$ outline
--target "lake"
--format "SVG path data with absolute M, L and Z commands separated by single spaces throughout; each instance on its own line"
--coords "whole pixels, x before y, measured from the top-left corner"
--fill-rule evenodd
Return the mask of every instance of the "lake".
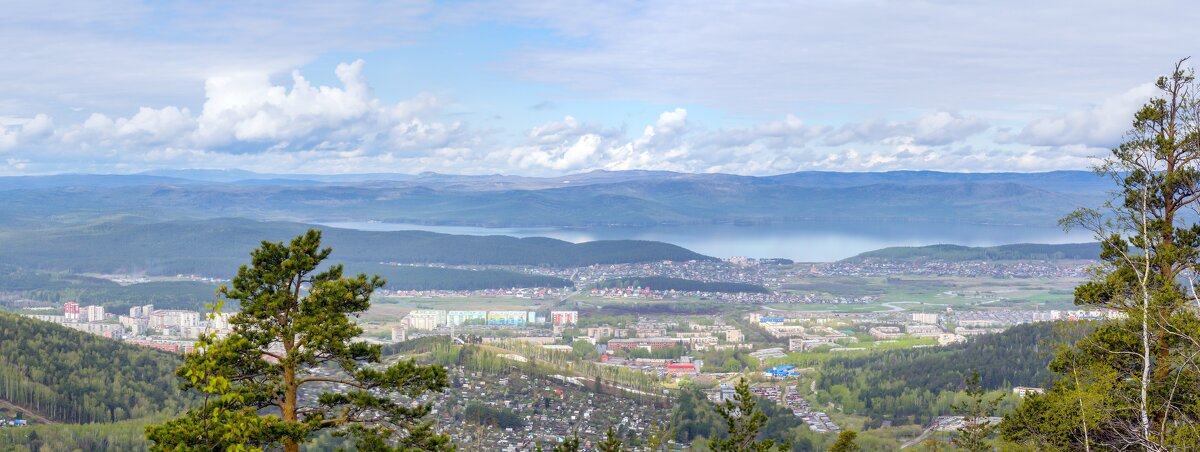
M 892 246 L 918 246 L 936 244 L 953 244 L 969 246 L 990 246 L 1017 243 L 1073 243 L 1093 241 L 1091 232 L 1079 230 L 1068 233 L 1057 227 L 1001 226 L 910 222 L 812 222 L 740 226 L 734 225 L 700 225 L 629 228 L 621 227 L 578 229 L 534 228 L 492 228 L 368 222 L 336 222 L 323 224 L 331 227 L 375 231 L 419 230 L 443 233 L 471 235 L 506 235 L 519 237 L 544 236 L 577 243 L 598 240 L 629 239 L 661 241 L 675 244 L 703 254 L 723 258 L 738 256 L 761 258 L 781 257 L 803 262 L 821 262 L 839 260 L 864 252 Z

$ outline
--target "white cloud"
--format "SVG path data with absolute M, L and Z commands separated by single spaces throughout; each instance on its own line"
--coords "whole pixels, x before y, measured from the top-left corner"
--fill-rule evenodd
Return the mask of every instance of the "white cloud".
M 200 92 L 198 83 L 217 74 L 239 71 L 275 74 L 310 62 L 328 52 L 363 52 L 406 45 L 432 25 L 428 16 L 436 9 L 428 0 L 404 0 L 388 2 L 349 0 L 334 2 L 298 0 L 281 7 L 271 7 L 255 1 L 194 4 L 132 0 L 116 0 L 100 3 L 82 0 L 60 2 L 6 3 L 0 19 L 0 53 L 6 54 L 6 64 L 0 66 L 0 91 L 7 93 L 0 105 L 0 114 L 27 111 L 47 111 L 66 114 L 73 108 L 104 112 L 130 109 L 149 104 L 182 104 L 194 101 Z
M 1058 146 L 1081 144 L 1096 147 L 1111 148 L 1119 142 L 1123 134 L 1130 129 L 1134 113 L 1152 96 L 1156 95 L 1157 90 L 1153 84 L 1143 84 L 1118 96 L 1110 97 L 1100 103 L 1083 109 L 1038 119 L 1030 122 L 1018 133 L 1014 136 L 1003 134 L 997 138 L 1002 141 L 1012 140 L 1021 143 L 1039 146 Z
M 287 141 L 300 139 L 317 130 L 338 130 L 380 120 L 391 120 L 392 112 L 374 97 L 362 76 L 363 60 L 337 65 L 336 74 L 344 87 L 315 87 L 297 71 L 292 72 L 292 90 L 271 84 L 266 73 L 237 74 L 210 78 L 206 83 L 206 99 L 199 123 L 196 139 L 200 143 L 221 145 L 234 141 Z
M 19 147 L 34 144 L 47 138 L 53 133 L 54 123 L 52 118 L 44 114 L 39 114 L 31 118 L 8 118 L 7 124 L 0 124 L 0 153 L 14 150 Z M 17 161 L 10 159 L 9 166 L 16 167 L 12 162 Z
M 315 86 L 298 72 L 292 72 L 292 87 L 273 84 L 265 73 L 238 73 L 210 78 L 205 84 L 205 102 L 199 115 L 193 115 L 188 108 L 171 106 L 160 108 L 141 107 L 133 116 L 113 118 L 95 112 L 83 122 L 60 130 L 61 143 L 81 150 L 135 153 L 150 147 L 159 149 L 203 149 L 237 153 L 253 153 L 313 150 L 362 153 L 430 151 L 480 142 L 461 123 L 429 121 L 420 116 L 437 112 L 441 102 L 425 93 L 412 100 L 387 105 L 375 97 L 362 74 L 363 60 L 337 66 L 336 73 L 342 86 Z
M 883 121 L 877 120 L 845 125 L 825 137 L 825 144 L 833 146 L 854 143 L 880 142 L 885 140 L 906 137 L 915 143 L 933 145 L 945 145 L 963 140 L 988 128 L 987 122 L 979 118 L 964 116 L 960 114 L 942 111 L 936 111 L 923 114 L 913 120 L 905 121 Z
M 638 134 L 571 116 L 537 125 L 512 141 L 493 130 L 475 128 L 464 122 L 444 120 L 443 103 L 437 96 L 423 94 L 402 102 L 382 102 L 363 75 L 363 61 L 337 65 L 337 86 L 317 86 L 298 72 L 291 73 L 291 84 L 274 83 L 265 73 L 241 72 L 213 77 L 205 83 L 205 101 L 198 114 L 182 106 L 142 107 L 124 117 L 95 113 L 77 123 L 57 124 L 47 115 L 19 118 L 0 118 L 0 150 L 10 157 L 4 172 L 131 171 L 165 167 L 238 168 L 270 172 L 406 172 L 558 174 L 596 169 L 623 170 L 629 169 L 770 174 L 807 170 L 841 170 L 868 171 L 908 169 L 971 171 L 1076 169 L 1088 166 L 1091 157 L 1104 151 L 1088 143 L 1098 130 L 1107 130 L 1110 114 L 1128 118 L 1127 105 L 1141 88 L 1108 101 L 1085 113 L 1065 115 L 1070 120 L 1045 120 L 1046 124 L 1071 124 L 1073 128 L 1092 132 L 1072 134 L 1068 139 L 1030 143 L 988 141 L 983 132 L 990 124 L 977 116 L 938 110 L 927 111 L 902 120 L 858 122 L 837 127 L 810 125 L 794 114 L 740 127 L 712 128 L 693 120 L 687 109 L 675 108 L 661 112 L 650 125 L 630 127 Z M 1048 128 L 1039 122 L 1026 129 L 1039 132 Z

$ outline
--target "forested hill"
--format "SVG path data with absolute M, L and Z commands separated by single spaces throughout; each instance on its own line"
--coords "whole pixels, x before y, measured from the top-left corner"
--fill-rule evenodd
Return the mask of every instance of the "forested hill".
M 23 408 L 56 422 L 78 423 L 111 422 L 142 417 L 165 411 L 172 412 L 181 408 L 187 402 L 179 389 L 175 371 L 181 361 L 178 356 L 164 352 L 130 345 L 69 329 L 59 325 L 25 318 L 9 313 L 0 312 L 0 400 Z
M 1098 242 L 1090 243 L 1056 244 L 1016 244 L 987 247 L 973 247 L 943 244 L 917 247 L 890 247 L 864 253 L 844 260 L 850 262 L 872 259 L 907 260 L 967 261 L 974 260 L 1094 260 L 1099 258 L 1100 248 Z
M 1059 323 L 1043 322 L 1016 326 L 1002 333 L 980 336 L 967 343 L 945 347 L 896 350 L 858 356 L 836 356 L 823 363 L 818 388 L 830 394 L 850 412 L 870 416 L 876 425 L 885 419 L 899 424 L 925 424 L 935 415 L 949 413 L 954 393 L 962 389 L 966 377 L 978 370 L 983 388 L 990 390 L 1024 386 L 1043 387 L 1049 383 L 1050 374 L 1047 368 L 1052 355 L 1054 341 L 1067 329 L 1087 328 L 1087 323 Z
M 474 265 L 528 265 L 583 266 L 595 264 L 630 263 L 667 260 L 680 261 L 713 259 L 678 246 L 660 242 L 628 240 L 596 241 L 576 244 L 554 239 L 536 237 L 482 236 L 453 235 L 421 231 L 374 232 L 333 228 L 286 222 L 260 222 L 242 219 L 215 219 L 211 220 L 177 221 L 147 224 L 120 220 L 82 226 L 53 229 L 0 231 L 0 240 L 5 246 L 0 262 L 40 270 L 107 273 L 144 273 L 152 275 L 195 274 L 210 276 L 231 276 L 262 240 L 287 241 L 309 228 L 324 229 L 324 243 L 334 249 L 333 261 L 349 263 L 436 263 Z

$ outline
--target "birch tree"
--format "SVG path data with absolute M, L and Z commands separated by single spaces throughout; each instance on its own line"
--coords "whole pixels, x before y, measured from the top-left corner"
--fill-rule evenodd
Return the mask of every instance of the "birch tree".
M 1107 310 L 1111 318 L 1096 325 L 1083 338 L 1062 348 L 1050 365 L 1058 378 L 1045 396 L 1031 396 L 1000 425 L 1005 439 L 1044 449 L 1077 450 L 1168 450 L 1193 447 L 1200 438 L 1197 428 L 1200 417 L 1200 368 L 1195 360 L 1200 352 L 1200 325 L 1193 279 L 1200 253 L 1200 229 L 1194 214 L 1200 192 L 1198 112 L 1193 71 L 1186 66 L 1186 59 L 1178 62 L 1171 73 L 1156 80 L 1157 94 L 1135 114 L 1131 128 L 1123 140 L 1095 170 L 1115 182 L 1114 197 L 1101 209 L 1081 209 L 1063 220 L 1064 226 L 1089 228 L 1101 243 L 1101 262 L 1091 280 L 1076 288 L 1075 303 L 1085 308 Z

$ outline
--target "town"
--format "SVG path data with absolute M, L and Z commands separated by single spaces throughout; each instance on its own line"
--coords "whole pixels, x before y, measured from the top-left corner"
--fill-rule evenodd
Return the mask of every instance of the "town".
M 1116 315 L 1108 311 L 1071 309 L 1068 303 L 1053 303 L 1045 294 L 1080 277 L 1084 264 L 1070 262 L 924 263 L 880 261 L 798 264 L 783 260 L 735 258 L 723 260 L 600 265 L 570 268 L 508 267 L 504 269 L 570 280 L 574 287 L 523 287 L 471 290 L 412 290 L 384 288 L 376 292 L 372 309 L 357 320 L 365 332 L 359 340 L 382 345 L 398 354 L 444 365 L 451 372 L 451 390 L 421 399 L 432 404 L 432 419 L 459 444 L 526 452 L 577 436 L 586 449 L 601 440 L 610 425 L 632 444 L 637 444 L 672 413 L 672 401 L 685 391 L 699 391 L 714 404 L 732 400 L 734 384 L 749 379 L 752 394 L 771 402 L 817 435 L 862 428 L 816 391 L 819 362 L 834 356 L 861 356 L 878 351 L 952 346 L 1021 325 L 1062 320 L 1102 319 Z M 143 347 L 175 353 L 191 352 L 194 338 L 201 333 L 228 335 L 233 311 L 214 312 L 135 305 L 114 313 L 102 306 L 9 299 L 27 317 Z M 658 289 L 641 281 L 665 281 L 651 278 L 733 284 L 736 289 L 762 287 L 753 291 Z M 108 275 L 122 284 L 144 284 L 132 275 Z M 928 431 L 944 431 L 951 421 L 941 418 Z M 4 427 L 25 426 L 27 419 L 3 422 Z M 465 270 L 494 267 L 454 266 Z

